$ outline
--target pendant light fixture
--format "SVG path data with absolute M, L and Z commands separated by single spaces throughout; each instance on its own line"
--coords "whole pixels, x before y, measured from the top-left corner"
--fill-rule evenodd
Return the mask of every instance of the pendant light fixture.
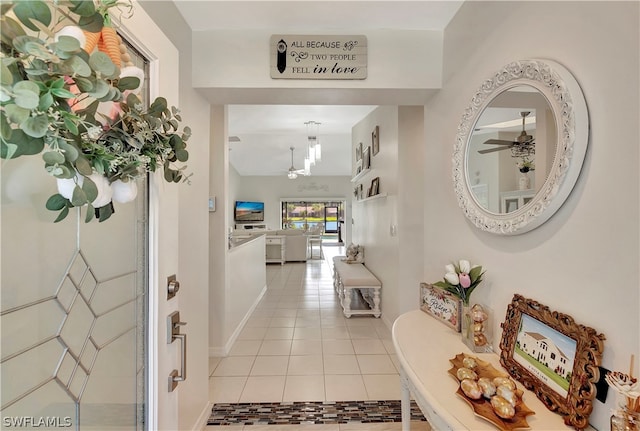
M 307 157 L 305 160 L 305 170 L 308 164 L 309 168 L 314 165 L 321 160 L 321 147 L 320 142 L 318 137 L 319 133 L 319 127 L 321 123 L 313 121 L 309 121 L 305 123 L 307 130 Z

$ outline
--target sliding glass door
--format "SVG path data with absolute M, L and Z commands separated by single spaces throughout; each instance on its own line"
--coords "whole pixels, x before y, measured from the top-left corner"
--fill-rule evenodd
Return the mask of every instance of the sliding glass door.
M 286 200 L 282 201 L 282 219 L 281 224 L 283 229 L 296 229 L 309 230 L 320 224 L 325 235 L 336 236 L 341 242 L 341 229 L 344 219 L 344 201 L 319 201 L 308 199 L 310 200 Z
M 324 208 L 324 219 L 325 233 L 332 233 L 337 234 L 339 229 L 339 220 L 340 209 L 341 205 L 334 203 L 327 203 Z

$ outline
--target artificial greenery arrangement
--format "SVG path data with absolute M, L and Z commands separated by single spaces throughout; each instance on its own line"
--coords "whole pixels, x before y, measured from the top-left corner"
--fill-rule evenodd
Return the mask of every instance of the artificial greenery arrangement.
M 7 159 L 42 154 L 46 171 L 58 181 L 58 193 L 50 197 L 46 203 L 47 209 L 60 212 L 55 222 L 65 219 L 72 207 L 87 206 L 85 221 L 89 222 L 95 217 L 102 222 L 114 214 L 112 201 L 125 202 L 135 198 L 135 180 L 161 167 L 167 182 L 186 181 L 185 166 L 176 167 L 175 162 L 187 162 L 186 142 L 191 134 L 188 126 L 179 131 L 180 114 L 175 107 L 168 108 L 166 99 L 158 97 L 146 109 L 137 94 L 144 76 L 140 69 L 127 62 L 128 54 L 113 26 L 109 12 L 115 8 L 131 8 L 131 4 L 114 0 L 63 0 L 53 1 L 33 0 L 18 0 L 0 3 L 1 13 L 0 157 Z
M 535 170 L 535 163 L 527 157 L 523 156 L 516 164 L 516 165 L 521 173 L 527 173 L 527 172 Z

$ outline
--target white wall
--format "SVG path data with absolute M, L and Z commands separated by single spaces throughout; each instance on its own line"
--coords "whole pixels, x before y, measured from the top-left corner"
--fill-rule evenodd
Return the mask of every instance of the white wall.
M 466 258 L 485 267 L 487 280 L 474 292 L 472 300 L 489 304 L 496 314 L 494 333 L 500 333 L 498 326 L 514 293 L 519 293 L 567 314 L 606 335 L 603 363 L 605 368 L 628 371 L 630 355 L 635 354 L 635 375 L 640 357 L 639 278 L 639 160 L 637 126 L 639 116 L 639 4 L 635 2 L 465 2 L 445 33 L 443 90 L 426 103 L 425 191 L 424 238 L 424 279 L 433 282 L 442 278 L 445 264 L 455 259 Z M 547 58 L 561 63 L 573 73 L 583 89 L 590 113 L 591 135 L 586 160 L 574 191 L 560 210 L 544 225 L 524 235 L 503 237 L 481 232 L 469 223 L 456 203 L 451 175 L 451 155 L 459 121 L 473 93 L 483 80 L 509 62 L 525 58 Z M 610 390 L 607 405 L 595 402 L 591 420 L 597 429 L 608 429 L 610 412 L 615 397 Z M 414 295 L 415 286 L 402 286 L 403 295 Z
M 371 157 L 371 170 L 352 184 L 353 188 L 362 184 L 365 198 L 373 178 L 379 177 L 379 192 L 388 196 L 370 200 L 356 200 L 352 195 L 352 243 L 364 246 L 365 266 L 382 282 L 381 299 L 382 317 L 389 326 L 394 321 L 397 298 L 398 248 L 398 238 L 390 236 L 390 226 L 397 212 L 398 134 L 398 108 L 394 106 L 382 106 L 377 108 L 352 128 L 352 152 L 355 166 L 355 147 L 362 142 L 363 152 L 372 144 L 371 133 L 379 125 L 379 153 Z
M 231 281 L 229 268 L 228 239 L 227 235 L 231 220 L 228 215 L 229 203 L 224 197 L 229 189 L 229 173 L 227 131 L 227 108 L 220 106 L 212 106 L 210 119 L 211 135 L 211 149 L 209 163 L 211 171 L 210 180 L 210 195 L 218 197 L 216 212 L 210 213 L 209 224 L 209 245 L 210 249 L 208 270 L 209 274 L 209 341 L 208 346 L 224 346 L 224 326 L 225 318 L 226 296 Z
M 210 356 L 227 356 L 240 332 L 266 290 L 266 275 L 265 252 L 266 242 L 264 234 L 259 237 L 229 250 L 228 270 L 231 275 L 231 282 L 227 284 L 227 289 L 225 293 L 224 312 L 224 318 L 221 340 L 221 345 L 209 345 Z
M 226 107 L 214 107 L 211 119 L 213 129 L 217 130 L 212 141 L 211 164 L 213 173 L 211 180 L 212 193 L 219 197 L 216 211 L 211 218 L 211 229 L 209 241 L 211 248 L 210 269 L 209 332 L 208 355 L 213 356 L 226 356 L 248 316 L 255 306 L 266 288 L 265 238 L 261 237 L 249 243 L 233 249 L 228 250 L 228 236 L 229 228 L 233 228 L 233 207 L 242 178 L 230 164 L 227 157 L 218 157 L 217 154 L 228 154 L 228 146 L 226 136 Z
M 399 245 L 398 256 L 398 289 L 396 307 L 390 317 L 395 320 L 396 316 L 404 312 L 415 309 L 419 296 L 418 287 L 422 279 L 422 261 L 424 253 L 424 245 L 420 239 L 424 236 L 423 215 L 426 200 L 424 190 L 424 183 L 425 171 L 423 167 L 425 134 L 423 106 L 400 106 L 398 110 L 398 161 L 397 210 L 396 219 L 392 218 L 391 223 L 396 225 Z M 409 295 L 402 294 L 402 286 L 415 286 L 415 291 Z
M 440 88 L 442 73 L 439 60 L 442 55 L 442 31 L 434 31 L 371 29 L 361 31 L 355 26 L 346 34 L 362 34 L 367 37 L 368 49 L 368 75 L 366 80 L 293 80 L 271 79 L 270 72 L 269 42 L 271 34 L 277 34 L 277 29 L 194 31 L 194 44 L 193 85 L 202 89 L 214 100 L 226 100 L 231 94 L 235 102 L 228 103 L 274 103 L 274 97 L 281 99 L 275 103 L 298 104 L 301 93 L 284 91 L 282 87 L 289 89 L 303 89 L 313 87 L 315 100 L 306 102 L 317 104 L 330 103 L 347 98 L 365 98 L 367 93 L 348 91 L 354 89 L 380 90 L 389 100 L 400 94 L 420 102 L 427 89 Z M 260 100 L 264 96 L 269 97 L 270 101 Z M 393 92 L 384 92 L 392 87 Z M 353 103 L 368 103 L 362 100 Z M 344 30 L 340 32 L 332 34 L 344 34 Z M 205 51 L 208 55 L 199 55 Z
M 419 297 L 418 288 L 422 275 L 423 244 L 421 240 L 423 233 L 422 218 L 424 195 L 422 155 L 424 145 L 423 106 L 380 106 L 352 128 L 353 163 L 355 167 L 355 146 L 362 143 L 365 148 L 371 145 L 371 133 L 375 126 L 379 126 L 380 149 L 378 154 L 371 157 L 371 171 L 356 180 L 353 187 L 362 183 L 366 191 L 373 178 L 380 177 L 380 193 L 387 196 L 376 199 L 359 201 L 353 199 L 353 242 L 365 246 L 365 266 L 382 281 L 381 302 L 382 318 L 389 327 L 402 312 L 415 308 Z M 415 286 L 413 295 L 404 295 L 402 286 Z
M 239 197 L 239 192 L 238 190 L 240 186 L 242 178 L 233 165 L 229 164 L 229 186 L 226 198 L 229 211 L 230 209 L 229 219 L 232 224 L 230 227 L 233 228 L 234 204 L 236 200 L 247 200 Z

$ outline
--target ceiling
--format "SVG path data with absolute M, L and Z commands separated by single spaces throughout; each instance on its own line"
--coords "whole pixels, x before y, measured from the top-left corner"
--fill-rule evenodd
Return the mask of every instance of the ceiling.
M 335 175 L 351 175 L 351 127 L 373 111 L 374 106 L 282 105 L 231 105 L 228 109 L 229 135 L 239 138 L 239 142 L 230 142 L 230 161 L 240 175 L 285 175 L 291 165 L 291 156 L 290 147 L 294 147 L 294 154 L 293 164 L 296 169 L 303 169 L 308 138 L 306 122 L 313 121 L 320 123 L 318 139 L 322 148 L 322 160 L 311 168 L 312 175 L 330 176 Z
M 258 1 L 174 0 L 175 5 L 193 31 L 219 29 L 239 30 L 244 29 L 276 29 L 279 34 L 320 34 L 333 31 L 362 32 L 368 29 L 443 30 L 461 6 L 462 1 L 344 1 L 340 0 L 322 1 Z M 254 105 L 230 105 L 228 109 L 228 136 L 239 138 L 239 142 L 230 142 L 230 162 L 241 175 L 285 175 L 291 165 L 291 154 L 289 147 L 295 147 L 293 164 L 296 169 L 302 169 L 307 140 L 306 122 L 313 121 L 321 123 L 318 137 L 322 145 L 322 160 L 310 169 L 313 176 L 351 175 L 351 128 L 376 108 L 369 105 Z

